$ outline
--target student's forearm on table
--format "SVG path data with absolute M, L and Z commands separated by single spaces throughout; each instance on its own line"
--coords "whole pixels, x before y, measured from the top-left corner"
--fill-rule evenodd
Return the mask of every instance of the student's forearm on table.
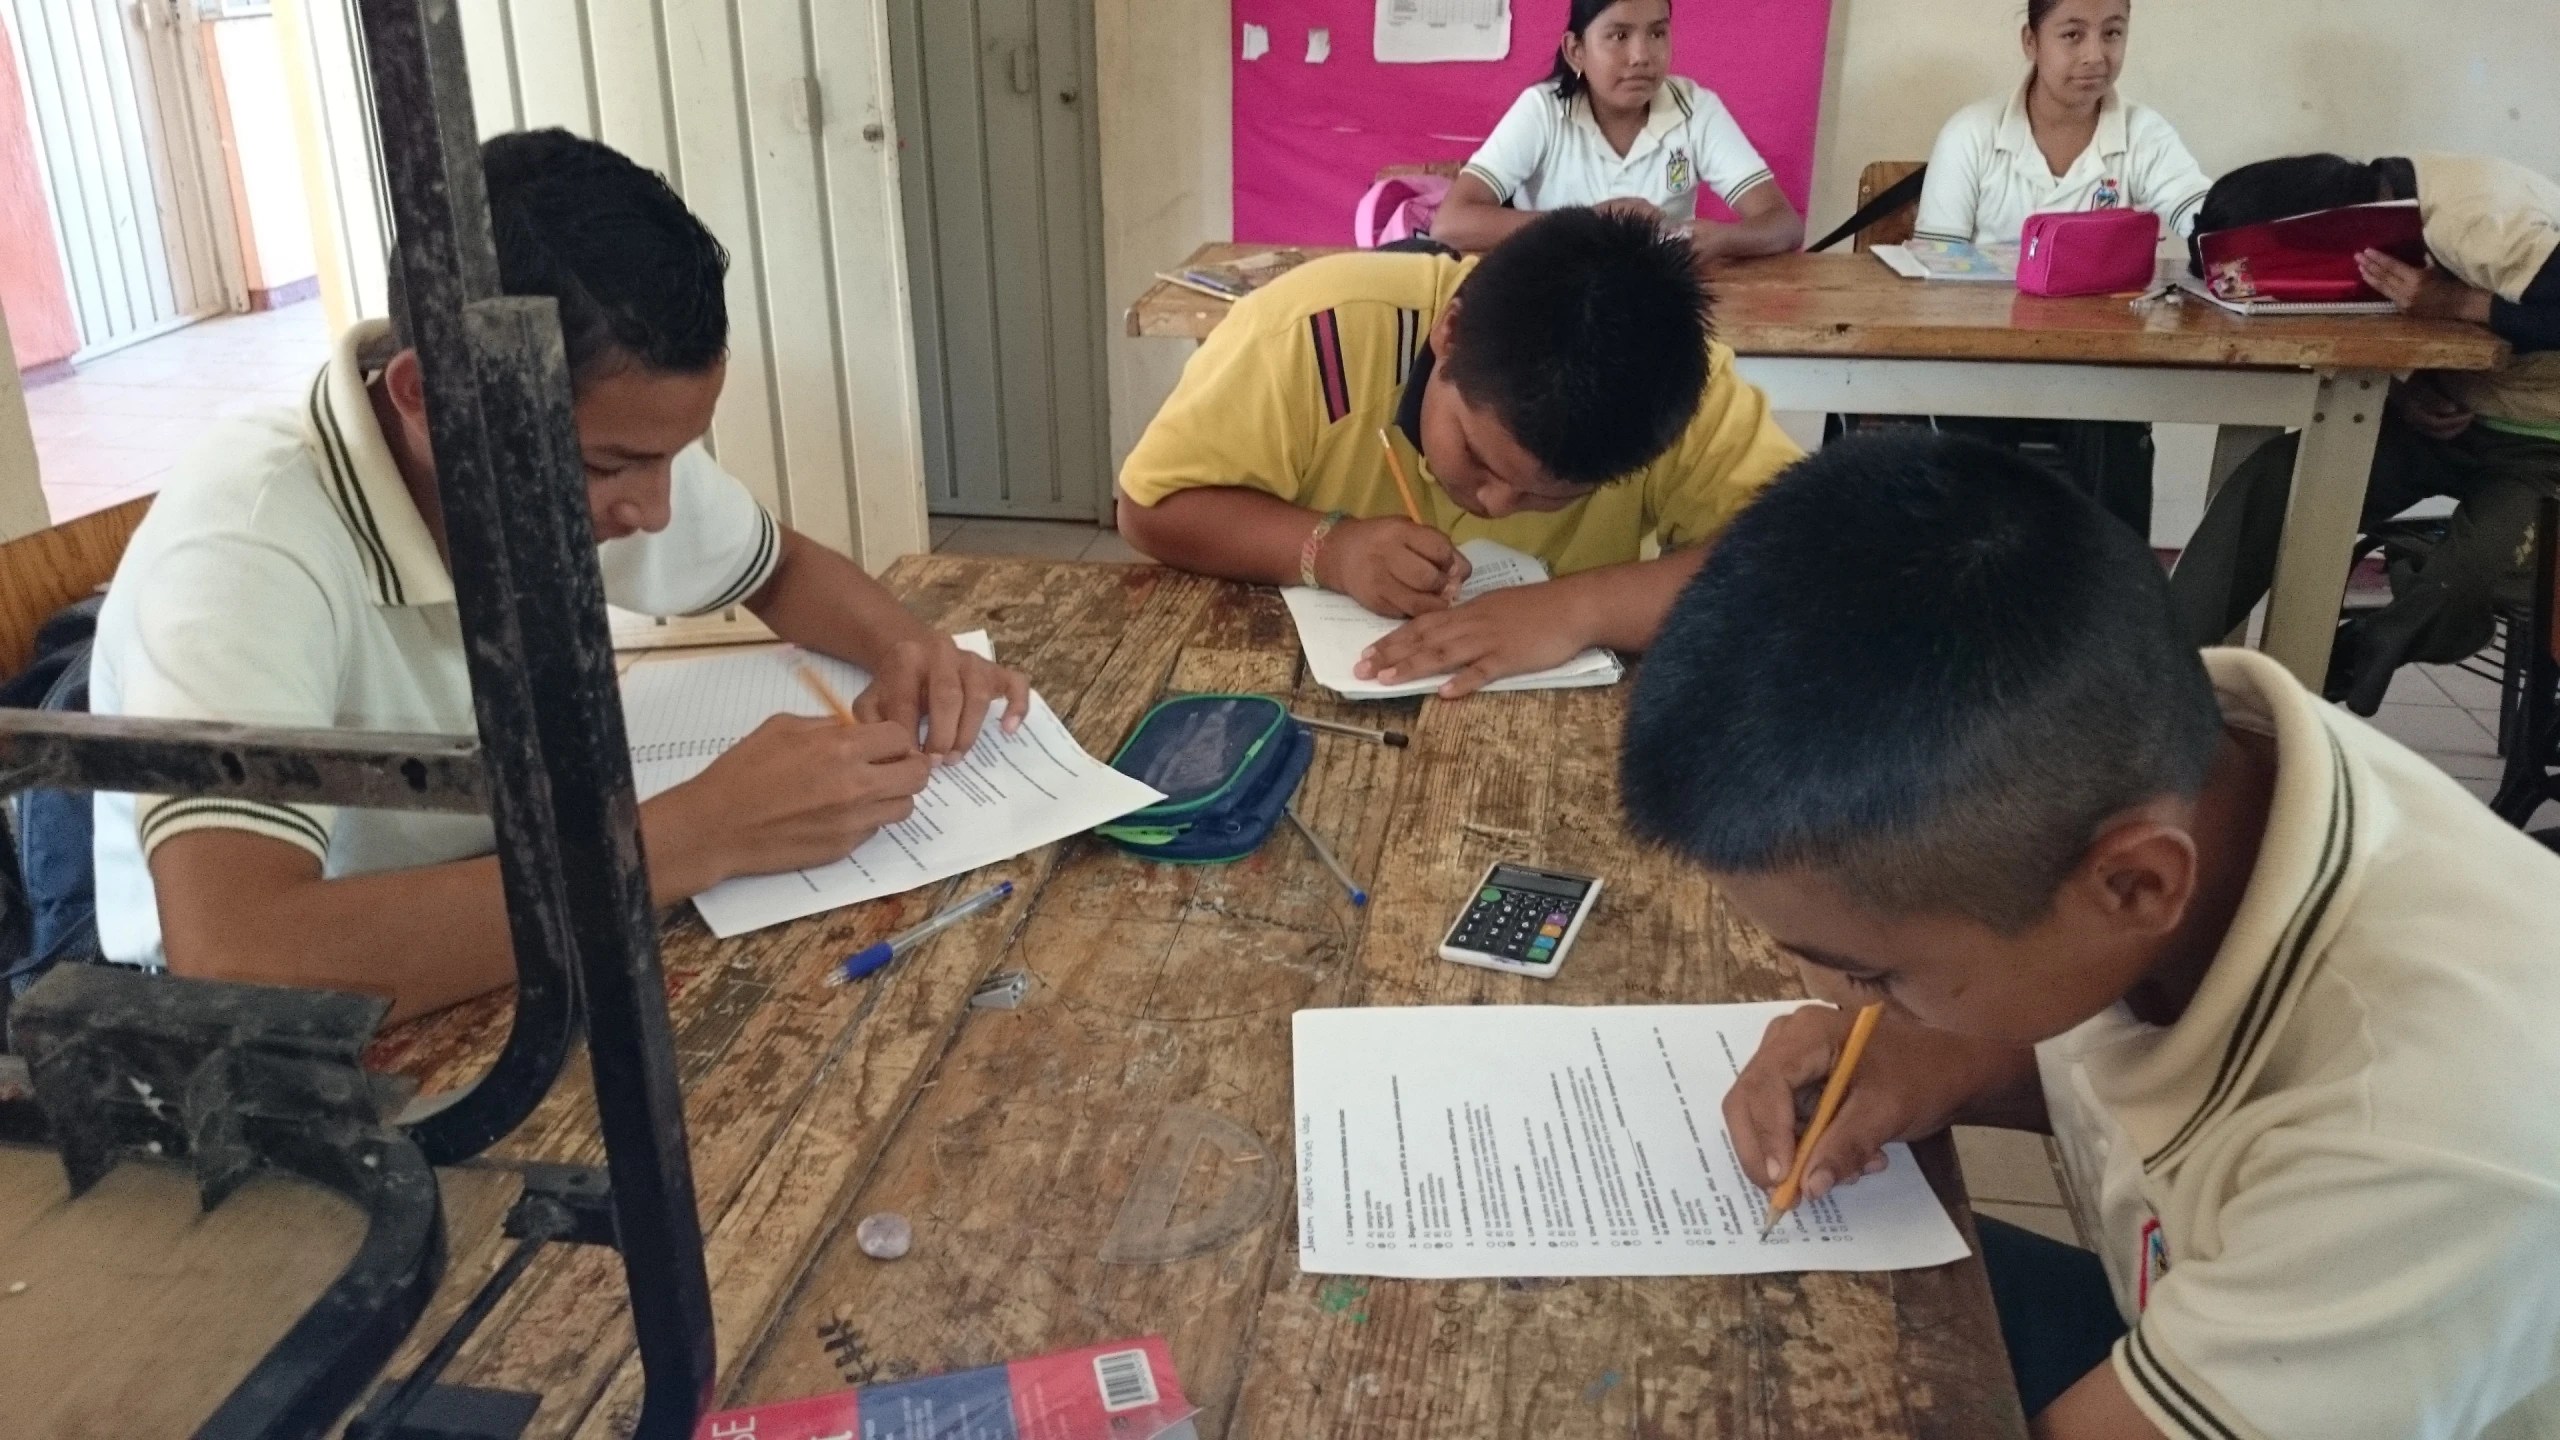
M 1780 208 L 1772 212 L 1723 224 L 1701 222 L 1698 229 L 1711 235 L 1709 246 L 1721 258 L 1738 259 L 1791 253 L 1803 246 L 1805 235 L 1804 221 L 1790 208 Z
M 292 845 L 244 832 L 208 829 L 165 841 L 151 861 L 160 906 L 165 954 L 172 972 L 198 978 L 384 995 L 393 1000 L 392 1023 L 430 1013 L 514 983 L 515 955 L 500 867 L 494 856 L 330 880 L 320 875 L 318 859 Z M 688 818 L 669 805 L 681 789 L 641 807 L 654 907 L 667 909 L 725 878 Z
M 1461 251 L 1476 253 L 1489 250 L 1538 217 L 1535 213 L 1516 210 L 1488 200 L 1473 198 L 1460 199 L 1454 192 L 1433 217 L 1430 231 L 1432 238 Z
M 934 633 L 900 604 L 894 595 L 851 560 L 787 527 L 781 533 L 782 554 L 770 579 L 745 604 L 784 640 L 876 670 L 889 651 L 902 641 L 929 639 Z
M 1649 648 L 1683 587 L 1705 562 L 1707 547 L 1697 546 L 1658 558 L 1586 571 L 1550 582 L 1546 593 L 1562 607 L 1568 622 L 1585 644 L 1634 653 Z
M 1300 559 L 1306 542 L 1322 516 L 1261 491 L 1241 488 L 1213 487 L 1179 491 L 1150 506 L 1139 505 L 1125 495 L 1116 496 L 1118 529 L 1132 545 L 1160 562 L 1197 573 L 1254 584 L 1293 585 L 1300 582 Z

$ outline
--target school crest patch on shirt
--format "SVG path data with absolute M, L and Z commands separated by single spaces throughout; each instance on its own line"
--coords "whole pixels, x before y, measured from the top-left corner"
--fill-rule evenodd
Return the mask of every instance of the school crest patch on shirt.
M 1674 149 L 1667 162 L 1666 185 L 1668 189 L 1675 192 L 1692 188 L 1694 184 L 1694 167 L 1687 149 Z
M 2169 1259 L 2163 1230 L 2157 1216 L 2145 1220 L 2139 1231 L 2137 1266 L 2137 1309 L 2147 1311 L 2150 1290 L 2169 1268 Z
M 2102 179 L 2093 197 L 2092 208 L 2098 210 L 2109 210 L 2122 207 L 2123 201 L 2123 189 L 2118 179 L 2108 176 Z

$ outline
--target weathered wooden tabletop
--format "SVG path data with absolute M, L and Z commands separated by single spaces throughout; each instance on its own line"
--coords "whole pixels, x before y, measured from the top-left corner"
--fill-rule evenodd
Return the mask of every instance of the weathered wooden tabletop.
M 2500 363 L 2508 347 L 2483 327 L 2389 316 L 2238 317 L 2199 301 L 2138 311 L 2121 295 L 2049 300 L 2020 294 L 2010 286 L 1906 281 L 1868 255 L 1794 254 L 1731 264 L 1714 276 L 1716 333 L 1740 355 L 2265 368 L 2482 370 Z M 1227 315 L 1229 303 L 1160 281 L 1129 307 L 1129 335 L 1204 339 Z M 1184 265 L 1210 264 L 1272 247 L 1212 243 L 1201 247 Z
M 1301 1276 L 1294 1261 L 1290 1014 L 1314 1006 L 1537 1002 L 1579 1004 L 1766 999 L 1797 993 L 1781 957 L 1693 874 L 1624 838 L 1613 793 L 1621 688 L 1350 707 L 1312 687 L 1278 595 L 1149 568 L 917 556 L 888 575 L 914 611 L 948 630 L 986 627 L 1091 750 L 1109 754 L 1150 703 L 1173 691 L 1277 692 L 1308 713 L 1386 721 L 1413 733 L 1406 751 L 1324 736 L 1298 808 L 1371 886 L 1372 904 L 1355 911 L 1301 840 L 1284 830 L 1250 860 L 1228 867 L 1151 866 L 1082 837 L 916 894 L 716 943 L 689 914 L 670 923 L 665 949 L 718 1322 L 722 1402 L 778 1399 L 1147 1333 L 1165 1334 L 1205 1437 L 2014 1436 L 2024 1432 L 1978 1262 L 1913 1272 L 1664 1280 L 1412 1282 Z M 547 1256 L 465 1352 L 450 1380 L 541 1392 L 540 1436 L 626 1434 L 640 1391 L 615 1256 L 571 1251 Z M 1494 857 L 1546 860 L 1609 879 L 1560 978 L 1543 984 L 1437 961 L 1438 932 Z M 476 1074 L 500 1040 L 504 1002 L 493 1000 L 394 1032 L 377 1058 L 441 1085 Z M 999 877 L 1019 893 L 861 986 L 830 990 L 820 976 L 849 951 Z M 499 1153 L 587 1161 L 600 1153 L 581 1071 Z M 913 1221 L 914 1253 L 883 1265 L 854 1247 L 853 1221 L 886 1209 Z M 1035 977 L 1019 1010 L 969 1010 L 969 993 L 990 972 Z M 501 1257 L 495 1237 L 456 1254 L 443 1304 L 454 1305 Z M 1934 1185 L 1970 1231 L 1961 1185 L 1944 1139 L 1919 1147 Z

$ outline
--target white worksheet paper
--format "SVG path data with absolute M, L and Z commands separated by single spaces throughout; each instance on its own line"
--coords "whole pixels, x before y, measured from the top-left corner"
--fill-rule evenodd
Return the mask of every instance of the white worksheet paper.
M 1363 652 L 1407 622 L 1375 614 L 1347 595 L 1309 587 L 1287 587 L 1283 592 L 1311 672 L 1319 683 L 1349 699 L 1387 699 L 1434 693 L 1451 678 L 1447 674 L 1386 684 L 1358 678 L 1354 672 Z M 1473 568 L 1459 595 L 1462 604 L 1494 591 L 1547 582 L 1550 572 L 1535 557 L 1488 539 L 1476 539 L 1459 546 Z M 1556 668 L 1500 679 L 1484 687 L 1487 691 L 1517 691 L 1611 685 L 1623 677 L 1623 666 L 1609 650 L 1590 647 Z
M 1301 1271 L 1406 1278 L 1659 1276 L 1920 1268 L 1963 1258 L 1969 1250 L 1904 1145 L 1889 1146 L 1890 1168 L 1798 1206 L 1764 1242 L 1765 1192 L 1744 1178 L 1721 1116 L 1720 1103 L 1768 1024 L 1802 1002 L 1639 1007 L 1483 1006 L 1306 1010 L 1294 1016 Z
M 1379 63 L 1424 63 L 1503 60 L 1509 53 L 1512 34 L 1511 0 L 1376 0 L 1373 57 Z
M 841 861 L 809 870 L 730 880 L 694 898 L 714 935 L 725 938 L 849 904 L 889 896 L 994 863 L 1094 827 L 1164 798 L 1160 793 L 1087 754 L 1036 692 L 1024 723 L 1008 737 L 992 711 L 977 743 L 961 762 L 936 769 L 908 819 L 882 830 Z M 871 681 L 865 670 L 830 658 L 768 649 L 709 658 L 636 665 L 622 684 L 636 790 L 644 800 L 693 778 L 761 722 L 779 712 L 818 717 L 827 711 L 795 674 L 797 664 L 808 663 L 850 704 Z M 963 648 L 993 658 L 983 631 L 957 637 Z

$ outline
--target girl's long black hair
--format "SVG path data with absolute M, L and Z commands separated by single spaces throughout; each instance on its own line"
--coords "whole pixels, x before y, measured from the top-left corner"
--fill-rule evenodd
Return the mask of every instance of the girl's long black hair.
M 1547 79 L 1560 99 L 1570 101 L 1583 95 L 1588 88 L 1584 78 L 1568 64 L 1560 40 L 1553 66 Z M 1617 0 L 1571 0 L 1566 27 L 1567 32 L 1577 37 L 1584 36 L 1588 29 Z M 2040 0 L 2048 8 L 2059 0 Z

